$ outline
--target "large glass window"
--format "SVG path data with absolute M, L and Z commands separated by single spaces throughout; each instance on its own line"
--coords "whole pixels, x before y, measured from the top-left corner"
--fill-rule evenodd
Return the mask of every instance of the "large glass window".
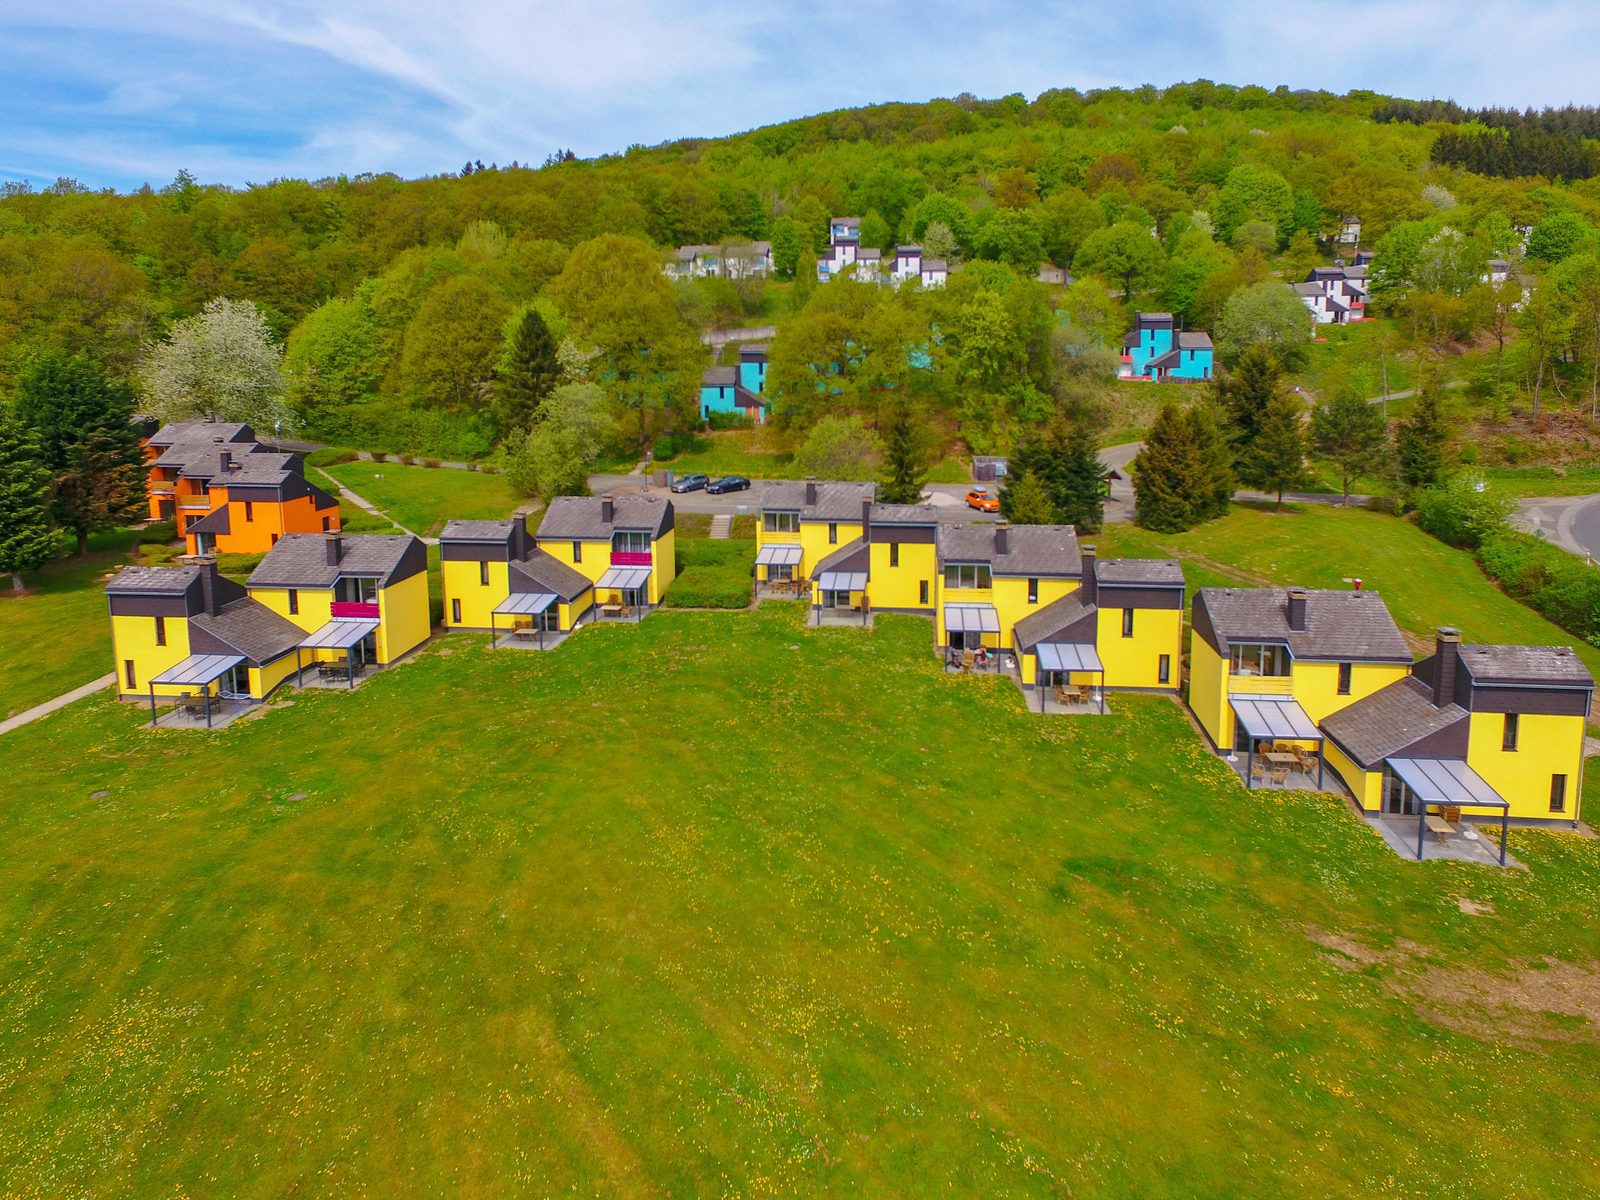
M 992 585 L 991 569 L 988 564 L 947 564 L 944 569 L 944 586 L 948 588 L 971 589 L 990 589 Z
M 790 511 L 763 511 L 763 531 L 770 533 L 798 533 L 799 521 L 799 513 Z
M 612 548 L 614 552 L 637 553 L 644 553 L 650 550 L 650 537 L 648 531 L 615 531 L 612 540 Z
M 1260 644 L 1234 644 L 1231 648 L 1231 674 L 1242 676 L 1288 676 L 1291 672 L 1291 658 L 1286 647 Z

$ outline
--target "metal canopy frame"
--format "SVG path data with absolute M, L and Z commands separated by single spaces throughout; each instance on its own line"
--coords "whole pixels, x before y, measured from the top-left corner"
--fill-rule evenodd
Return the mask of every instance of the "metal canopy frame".
M 509 596 L 491 611 L 491 648 L 496 648 L 498 636 L 495 619 L 497 615 L 532 615 L 542 618 L 536 622 L 539 648 L 544 649 L 543 635 L 545 631 L 542 616 L 559 598 L 553 593 L 516 593 Z
M 1418 829 L 1417 860 L 1422 861 L 1428 806 L 1499 809 L 1502 816 L 1499 863 L 1505 866 L 1510 804 L 1464 761 L 1457 759 L 1431 759 L 1391 758 L 1386 765 L 1416 797 L 1418 804 Z
M 1103 664 L 1094 645 L 1085 643 L 1040 643 L 1035 645 L 1037 684 L 1040 695 L 1040 712 L 1045 713 L 1047 709 L 1046 689 L 1042 677 L 1043 670 L 1099 674 L 1100 712 L 1104 716 L 1106 702 Z
M 353 690 L 354 682 L 355 649 L 362 647 L 366 637 L 380 629 L 380 621 L 369 618 L 346 618 L 333 618 L 305 638 L 296 648 L 296 686 L 303 685 L 303 651 L 324 649 L 345 651 L 347 668 L 347 687 Z M 362 658 L 365 667 L 364 648 Z
M 947 632 L 972 632 L 982 634 L 999 634 L 1000 626 L 997 612 L 993 604 L 971 603 L 952 603 L 944 605 L 945 624 Z
M 151 679 L 148 686 L 153 728 L 157 723 L 155 688 L 159 686 L 175 687 L 199 685 L 203 688 L 207 729 L 212 728 L 211 684 L 247 660 L 244 655 L 190 655 Z
M 756 565 L 761 566 L 784 565 L 791 566 L 799 564 L 803 557 L 803 549 L 800 545 L 791 543 L 765 545 L 757 554 Z
M 637 590 L 647 583 L 651 574 L 651 567 L 610 567 L 603 573 L 598 582 L 594 585 L 596 589 Z
M 1247 790 L 1253 790 L 1253 758 L 1257 740 L 1313 741 L 1317 750 L 1317 788 L 1323 788 L 1325 763 L 1325 738 L 1298 702 L 1287 696 L 1234 695 L 1229 697 L 1230 705 L 1239 723 L 1244 726 L 1247 738 L 1246 779 Z

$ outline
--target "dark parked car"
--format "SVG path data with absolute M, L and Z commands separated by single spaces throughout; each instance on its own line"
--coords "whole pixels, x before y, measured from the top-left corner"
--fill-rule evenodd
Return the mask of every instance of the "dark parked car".
M 695 473 L 676 478 L 669 489 L 674 493 L 684 493 L 697 490 L 705 489 L 709 482 L 708 476 L 700 473 Z
M 749 479 L 739 476 L 726 476 L 713 481 L 705 489 L 710 494 L 722 494 L 749 489 L 751 484 Z

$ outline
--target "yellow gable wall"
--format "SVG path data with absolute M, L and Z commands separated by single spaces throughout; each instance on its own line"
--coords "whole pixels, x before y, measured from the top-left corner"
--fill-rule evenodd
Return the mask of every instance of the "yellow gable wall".
M 331 618 L 331 605 L 334 593 L 331 589 L 296 589 L 297 612 L 289 612 L 289 589 L 279 588 L 250 588 L 249 595 L 279 615 L 308 632 L 313 632 L 325 625 Z
M 1364 811 L 1377 812 L 1382 808 L 1382 771 L 1364 771 L 1331 741 L 1326 741 L 1322 744 L 1325 763 L 1342 779 Z
M 611 544 L 609 540 L 581 541 L 581 560 L 573 561 L 573 541 L 537 538 L 536 545 L 559 561 L 571 567 L 595 584 L 610 567 Z M 646 586 L 646 601 L 652 605 L 659 604 L 676 576 L 675 549 L 675 529 L 667 531 L 650 545 L 652 557 L 651 574 Z M 595 603 L 607 603 L 620 599 L 616 589 L 607 589 L 594 597 Z
M 1296 661 L 1293 666 L 1292 694 L 1313 721 L 1318 723 L 1353 703 L 1409 675 L 1409 665 L 1392 664 L 1354 663 L 1352 669 L 1350 695 L 1338 695 L 1338 664 L 1334 662 Z
M 156 618 L 148 616 L 112 616 L 111 621 L 118 695 L 131 697 L 148 696 L 150 680 L 190 655 L 187 618 L 179 616 L 165 617 L 166 646 L 156 645 Z M 128 659 L 135 663 L 135 687 L 130 691 L 127 687 L 125 663 Z M 167 694 L 172 689 L 157 689 L 157 694 Z
M 581 541 L 576 543 L 580 549 L 580 557 L 575 559 L 573 553 L 574 541 L 537 538 L 536 545 L 557 560 L 569 566 L 593 582 L 597 581 L 610 567 L 610 541 Z
M 380 614 L 380 625 L 376 635 L 376 656 L 378 664 L 387 664 L 401 657 L 426 640 L 430 631 L 427 574 L 423 571 L 378 590 L 377 597 Z
M 1234 718 L 1228 703 L 1229 685 L 1228 662 L 1202 637 L 1195 633 L 1191 639 L 1189 674 L 1189 701 L 1191 709 L 1216 746 L 1225 750 L 1231 746 L 1234 738 Z
M 652 605 L 659 604 L 676 576 L 675 545 L 675 528 L 667 531 L 651 545 L 652 557 L 652 572 L 649 584 L 649 601 Z
M 1176 688 L 1180 669 L 1183 615 L 1180 609 L 1134 609 L 1133 636 L 1123 637 L 1123 609 L 1100 607 L 1097 620 L 1097 651 L 1103 664 L 1105 686 L 1115 688 Z M 1163 684 L 1160 679 L 1160 658 L 1163 654 L 1168 656 L 1168 680 Z
M 444 620 L 448 628 L 489 630 L 493 610 L 509 596 L 508 563 L 446 560 L 441 563 L 444 601 Z M 460 602 L 461 618 L 458 622 L 452 617 L 456 601 Z M 488 584 L 482 583 L 482 566 L 487 566 Z M 496 620 L 497 625 L 506 624 Z
M 1582 716 L 1520 715 L 1517 751 L 1503 751 L 1504 714 L 1475 712 L 1470 716 L 1468 764 L 1509 803 L 1512 817 L 1576 819 L 1585 722 Z M 1566 807 L 1562 813 L 1551 813 L 1549 804 L 1552 774 L 1567 774 Z M 1468 810 L 1475 815 L 1489 810 Z
M 935 644 L 941 646 L 948 644 L 943 605 L 965 603 L 991 604 L 996 610 L 1000 631 L 997 638 L 983 637 L 983 645 L 1004 648 L 1014 648 L 1013 630 L 1017 622 L 1078 589 L 1080 581 L 1072 579 L 1040 577 L 1038 581 L 1037 601 L 1031 604 L 1028 599 L 1028 581 L 1026 577 L 996 576 L 991 589 L 969 589 L 945 588 L 942 568 L 935 584 Z
M 277 687 L 295 675 L 297 667 L 297 654 L 292 652 L 260 667 L 250 666 L 248 672 L 250 695 L 256 699 L 263 699 L 270 695 Z
M 828 535 L 829 523 L 816 521 L 802 521 L 799 537 L 803 552 L 802 560 L 796 569 L 796 574 L 802 577 L 808 576 L 826 556 L 860 538 L 862 530 L 861 522 L 837 522 L 837 540 L 830 543 Z M 769 535 L 772 541 L 794 541 L 794 535 Z
M 891 567 L 891 544 L 874 540 L 870 547 L 868 593 L 873 609 L 904 609 L 926 611 L 934 606 L 938 571 L 935 545 L 931 543 L 904 543 L 899 546 L 898 567 Z M 927 601 L 922 600 L 922 583 L 927 585 Z

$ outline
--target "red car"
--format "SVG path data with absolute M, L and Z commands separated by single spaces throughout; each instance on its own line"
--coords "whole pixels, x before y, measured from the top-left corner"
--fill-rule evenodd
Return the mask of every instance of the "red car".
M 985 489 L 975 489 L 968 492 L 966 496 L 966 503 L 969 507 L 984 512 L 995 513 L 1000 511 L 1000 501 Z

